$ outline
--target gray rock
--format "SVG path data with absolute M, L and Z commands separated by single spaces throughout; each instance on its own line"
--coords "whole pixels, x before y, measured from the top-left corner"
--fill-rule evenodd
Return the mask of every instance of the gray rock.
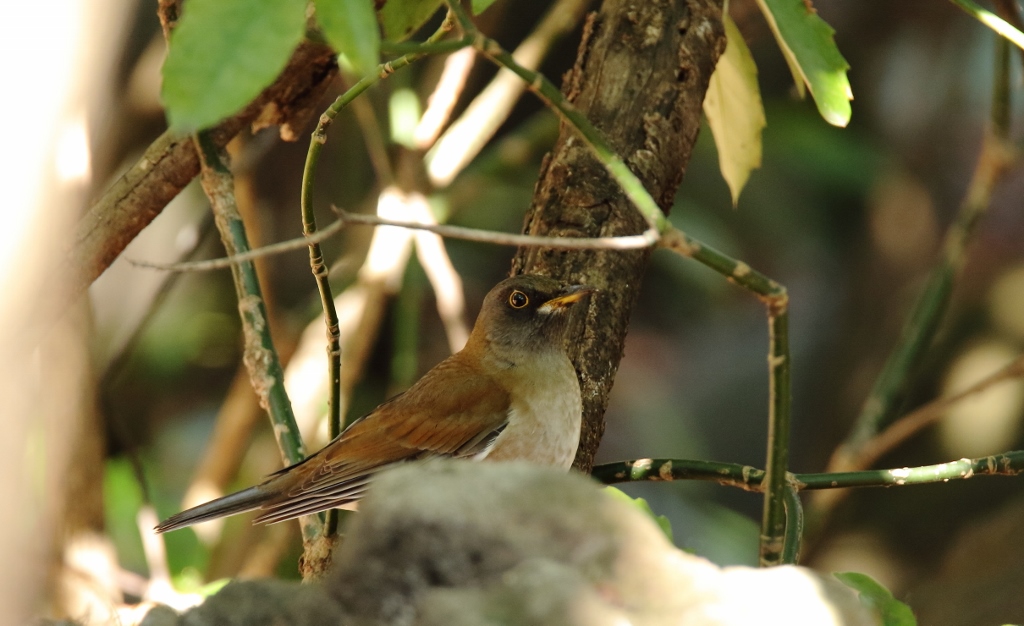
M 795 626 L 858 626 L 880 623 L 860 605 L 853 593 L 837 582 L 803 568 L 723 568 L 674 548 L 653 521 L 626 503 L 613 499 L 586 477 L 523 464 L 438 462 L 402 466 L 379 477 L 335 555 L 335 568 L 324 584 L 342 608 L 345 624 L 402 626 L 479 625 L 600 625 L 607 624 L 714 626 L 779 623 Z
M 230 583 L 202 604 L 180 615 L 166 607 L 157 607 L 147 613 L 140 626 L 318 626 L 341 623 L 339 608 L 321 586 L 274 580 L 256 580 Z

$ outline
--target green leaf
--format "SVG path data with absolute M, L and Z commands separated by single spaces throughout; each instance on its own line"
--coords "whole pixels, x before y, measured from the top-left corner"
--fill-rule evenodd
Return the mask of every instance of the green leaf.
M 724 13 L 723 18 L 727 40 L 727 46 L 712 75 L 703 105 L 703 109 L 714 137 L 718 153 L 720 170 L 729 187 L 734 208 L 752 170 L 762 166 L 762 130 L 767 124 L 757 81 L 757 68 L 740 31 L 728 15 Z
M 850 572 L 833 573 L 834 577 L 849 587 L 857 591 L 862 603 L 878 613 L 884 626 L 917 626 L 917 621 L 911 609 L 905 604 L 895 599 L 890 591 L 869 576 L 861 573 Z
M 346 57 L 355 71 L 362 77 L 375 69 L 379 62 L 380 42 L 380 32 L 372 0 L 315 0 L 316 20 L 328 42 L 340 53 Z
M 834 42 L 834 30 L 818 16 L 811 4 L 811 0 L 757 0 L 759 6 L 773 32 L 790 68 L 802 97 L 805 83 L 812 94 L 820 114 L 828 123 L 842 127 L 847 125 L 851 116 L 852 91 L 846 73 L 849 67 Z
M 386 0 L 385 4 L 380 8 L 378 13 L 385 38 L 390 41 L 401 41 L 409 37 L 437 12 L 438 8 L 443 4 L 443 0 Z
M 305 32 L 305 0 L 190 0 L 185 3 L 182 18 L 170 37 L 169 52 L 163 68 L 162 96 L 172 128 L 179 131 L 190 131 L 207 127 L 236 112 L 252 100 L 278 76 Z
M 479 15 L 493 4 L 497 0 L 471 0 L 471 7 L 473 15 Z
M 633 498 L 615 487 L 605 487 L 604 491 L 616 499 L 627 503 L 634 507 L 652 519 L 659 527 L 671 543 L 673 540 L 673 535 L 670 522 L 666 516 L 655 514 L 645 499 L 641 498 Z

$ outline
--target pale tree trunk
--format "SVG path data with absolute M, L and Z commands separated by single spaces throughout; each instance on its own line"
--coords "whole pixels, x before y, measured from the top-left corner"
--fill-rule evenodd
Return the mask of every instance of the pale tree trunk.
M 574 69 L 566 76 L 563 92 L 605 135 L 665 212 L 669 212 L 699 131 L 703 99 L 716 62 L 726 46 L 719 0 L 605 0 L 599 11 L 588 19 Z M 600 294 L 592 299 L 581 336 L 569 349 L 581 380 L 585 422 L 575 466 L 588 473 L 604 430 L 604 414 L 616 369 L 622 356 L 628 323 L 648 263 L 649 251 L 573 251 L 521 248 L 513 262 L 513 273 L 539 273 L 600 288 Z M 530 234 L 566 237 L 589 237 L 640 234 L 647 225 L 575 131 L 563 125 L 559 140 L 544 162 L 523 231 Z

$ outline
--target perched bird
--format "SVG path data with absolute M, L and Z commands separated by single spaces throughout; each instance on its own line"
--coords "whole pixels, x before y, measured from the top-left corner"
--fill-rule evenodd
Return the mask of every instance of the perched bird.
M 434 367 L 405 392 L 392 398 L 348 426 L 340 435 L 315 454 L 268 477 L 263 483 L 176 514 L 155 527 L 159 533 L 255 509 L 261 510 L 254 523 L 274 523 L 348 504 L 360 499 L 375 473 L 402 462 L 438 456 L 483 460 L 520 460 L 569 469 L 575 456 L 580 436 L 582 406 L 578 379 L 564 347 L 569 308 L 595 289 L 580 285 L 567 286 L 545 276 L 525 275 L 503 280 L 488 293 L 466 346 Z

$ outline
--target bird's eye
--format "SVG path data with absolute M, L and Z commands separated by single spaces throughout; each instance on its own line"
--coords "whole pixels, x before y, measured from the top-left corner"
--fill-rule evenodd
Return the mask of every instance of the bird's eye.
M 524 307 L 529 303 L 529 299 L 527 295 L 521 291 L 515 290 L 510 294 L 508 302 L 510 306 L 516 309 L 520 309 Z

